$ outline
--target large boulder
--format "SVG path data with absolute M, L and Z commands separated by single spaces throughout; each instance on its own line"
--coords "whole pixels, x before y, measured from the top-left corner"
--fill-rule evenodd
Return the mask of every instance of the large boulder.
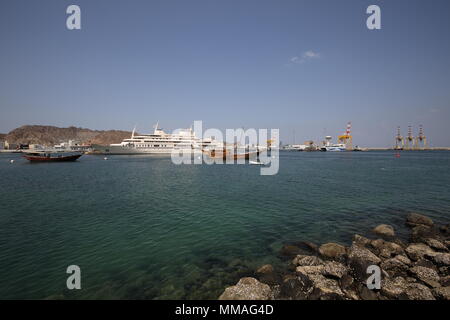
M 404 254 L 404 251 L 402 247 L 398 244 L 393 242 L 389 242 L 381 239 L 376 239 L 378 240 L 373 240 L 371 241 L 371 245 L 374 250 L 373 251 L 379 256 L 386 259 L 399 255 Z
M 424 285 L 423 285 L 419 283 L 409 283 L 406 288 L 404 293 L 404 297 L 409 300 L 435 300 L 435 299 L 430 289 Z
M 397 277 L 395 278 L 386 278 L 382 280 L 381 285 L 381 294 L 386 297 L 390 299 L 400 299 L 404 294 L 407 288 L 408 284 L 408 282 L 402 277 Z
M 353 236 L 352 243 L 352 244 L 357 245 L 364 247 L 370 246 L 371 240 L 363 236 L 356 234 Z
M 448 251 L 447 247 L 441 242 L 436 239 L 430 238 L 428 238 L 424 240 L 424 243 L 428 245 L 430 247 L 436 250 L 441 251 Z
M 432 227 L 424 225 L 417 225 L 412 228 L 410 239 L 411 242 L 422 242 L 426 243 L 426 239 L 428 238 L 432 238 L 436 236 L 435 230 Z
M 409 266 L 412 263 L 410 259 L 404 255 L 398 255 L 394 257 L 396 259 Z
M 343 246 L 339 244 L 335 243 L 328 243 L 321 245 L 319 249 L 319 253 L 325 258 L 329 259 L 333 259 L 340 260 L 345 256 L 346 252 L 346 248 Z
M 307 277 L 303 275 L 301 275 L 294 277 L 287 277 L 282 283 L 280 287 L 280 298 L 284 299 L 295 300 L 306 300 L 311 292 L 313 288 L 313 284 L 311 280 Z
M 281 280 L 281 278 L 274 270 L 273 266 L 269 264 L 266 264 L 259 268 L 256 272 L 256 273 L 260 282 L 270 285 L 274 285 L 278 284 Z
M 296 261 L 296 265 L 301 266 L 314 266 L 323 265 L 324 263 L 324 261 L 319 258 L 315 256 L 305 256 L 298 259 Z
M 296 273 L 299 274 L 303 275 L 318 274 L 322 274 L 323 268 L 324 270 L 324 265 L 318 265 L 316 266 L 298 266 L 296 269 Z
M 441 266 L 450 266 L 450 253 L 436 253 L 431 256 L 433 261 L 438 265 Z
M 330 261 L 326 262 L 323 269 L 322 270 L 322 274 L 327 277 L 331 278 L 338 279 L 342 278 L 344 275 L 348 273 L 348 271 L 347 267 L 342 264 L 338 262 L 333 261 Z
M 433 293 L 436 298 L 440 300 L 450 300 L 450 286 L 446 286 L 448 287 L 440 287 L 433 289 Z
M 450 276 L 444 276 L 440 278 L 440 282 L 441 286 L 445 287 L 449 286 L 450 288 Z
M 439 287 L 440 286 L 439 281 L 440 279 L 438 273 L 434 270 L 430 268 L 419 266 L 415 266 L 410 269 L 411 274 L 417 279 L 421 281 L 423 283 L 433 288 Z
M 345 298 L 345 295 L 339 286 L 338 282 L 335 280 L 327 278 L 320 274 L 310 274 L 309 277 L 313 284 L 313 290 L 309 298 L 313 300 L 319 299 L 320 300 L 340 300 Z
M 397 257 L 403 257 L 401 256 L 396 256 L 396 257 L 389 259 L 386 260 L 381 263 L 380 267 L 389 274 L 390 277 L 406 276 L 408 272 L 409 268 L 408 266 L 403 259 Z
M 377 226 L 373 229 L 373 231 L 374 233 L 382 236 L 389 237 L 393 237 L 395 236 L 395 232 L 393 227 L 389 225 L 385 224 L 381 224 Z
M 340 288 L 338 283 L 336 280 L 325 277 L 323 274 L 327 272 L 324 265 L 317 266 L 301 266 L 297 267 L 296 271 L 299 278 L 306 279 L 306 282 L 312 282 L 312 291 L 309 298 L 313 300 L 320 299 L 320 300 L 337 299 L 343 299 L 345 295 Z
M 239 280 L 239 282 L 234 286 L 229 287 L 225 289 L 225 290 L 219 298 L 219 300 L 268 300 L 272 298 L 272 293 L 270 287 L 266 284 L 260 282 L 254 278 L 250 277 L 246 277 Z
M 433 222 L 429 217 L 416 213 L 409 213 L 406 219 L 406 224 L 412 227 L 419 225 L 432 226 L 433 226 L 434 223 Z
M 349 250 L 348 259 L 349 257 L 349 265 L 352 270 L 354 275 L 358 280 L 362 281 L 366 280 L 368 276 L 367 273 L 367 268 L 371 265 L 378 265 L 381 263 L 381 259 L 374 254 L 366 248 L 356 245 L 352 245 Z
M 425 257 L 429 257 L 434 255 L 437 253 L 434 251 L 428 246 L 422 243 L 416 243 L 408 246 L 405 250 L 409 258 L 415 261 L 422 259 Z

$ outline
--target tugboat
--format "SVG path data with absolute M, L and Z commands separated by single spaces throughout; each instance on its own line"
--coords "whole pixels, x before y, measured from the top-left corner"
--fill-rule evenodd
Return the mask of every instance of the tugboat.
M 27 152 L 23 157 L 32 162 L 52 162 L 71 161 L 75 161 L 84 154 L 80 152 L 60 151 L 36 151 L 34 152 Z

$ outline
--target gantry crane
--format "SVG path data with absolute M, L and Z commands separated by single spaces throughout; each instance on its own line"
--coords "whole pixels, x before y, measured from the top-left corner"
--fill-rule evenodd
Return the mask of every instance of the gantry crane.
M 419 127 L 419 132 L 418 136 L 417 136 L 415 141 L 416 143 L 415 147 L 416 149 L 420 149 L 422 146 L 422 149 L 426 149 L 427 147 L 427 141 L 426 137 L 423 132 L 423 127 L 421 124 Z
M 401 135 L 400 130 L 400 126 L 398 126 L 397 129 L 397 134 L 395 138 L 395 150 L 402 150 L 404 147 L 404 139 Z

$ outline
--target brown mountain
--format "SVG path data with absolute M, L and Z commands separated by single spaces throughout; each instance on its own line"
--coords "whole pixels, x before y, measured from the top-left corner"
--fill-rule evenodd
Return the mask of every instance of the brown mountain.
M 52 145 L 73 140 L 83 144 L 103 144 L 120 143 L 123 139 L 131 136 L 131 132 L 115 130 L 101 131 L 75 127 L 61 128 L 52 126 L 34 125 L 26 125 L 15 129 L 8 133 L 4 139 L 10 143 L 21 144 L 31 144 Z

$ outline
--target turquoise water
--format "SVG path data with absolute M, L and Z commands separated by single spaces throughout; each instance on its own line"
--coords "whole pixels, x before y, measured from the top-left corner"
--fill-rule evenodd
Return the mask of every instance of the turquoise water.
M 261 264 L 270 262 L 277 266 L 285 265 L 276 255 L 283 243 L 304 240 L 320 243 L 334 241 L 348 244 L 354 233 L 369 234 L 372 227 L 380 223 L 391 223 L 401 236 L 405 237 L 404 217 L 408 211 L 424 212 L 438 222 L 450 222 L 450 152 L 403 152 L 398 159 L 393 152 L 320 153 L 280 152 L 280 174 L 273 176 L 259 176 L 259 166 L 239 165 L 173 165 L 169 158 L 130 156 L 110 156 L 108 162 L 97 156 L 84 156 L 74 163 L 53 163 L 31 164 L 13 154 L 0 154 L 0 299 L 18 298 L 35 299 L 47 298 L 198 299 L 215 299 L 228 286 L 242 276 L 249 275 Z M 66 267 L 73 264 L 81 266 L 82 290 L 66 290 Z M 17 159 L 12 165 L 9 159 Z

